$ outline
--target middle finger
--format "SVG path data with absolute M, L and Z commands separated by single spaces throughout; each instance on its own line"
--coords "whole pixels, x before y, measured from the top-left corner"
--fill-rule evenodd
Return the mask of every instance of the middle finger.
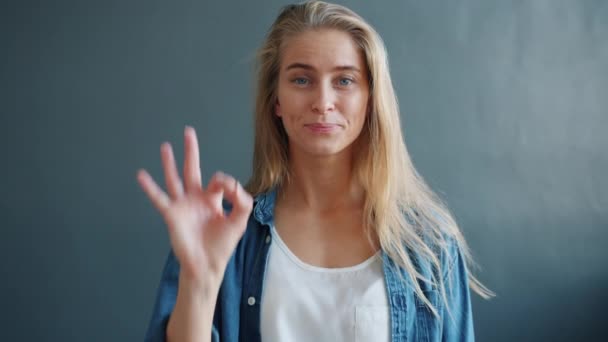
M 190 191 L 202 188 L 201 174 L 199 156 L 199 148 L 196 133 L 193 127 L 186 126 L 184 134 L 185 144 L 184 179 L 186 191 Z

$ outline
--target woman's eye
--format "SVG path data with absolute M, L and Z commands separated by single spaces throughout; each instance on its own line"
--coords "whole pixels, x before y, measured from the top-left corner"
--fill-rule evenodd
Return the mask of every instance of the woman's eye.
M 339 81 L 339 85 L 342 86 L 347 86 L 353 83 L 353 80 L 349 78 L 341 78 Z
M 308 84 L 308 80 L 305 78 L 296 78 L 292 80 L 293 83 L 297 85 L 304 85 Z

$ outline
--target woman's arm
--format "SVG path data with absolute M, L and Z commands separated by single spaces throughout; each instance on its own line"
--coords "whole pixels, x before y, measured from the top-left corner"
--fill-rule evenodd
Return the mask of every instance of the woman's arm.
M 170 337 L 171 342 L 196 340 L 198 341 L 211 339 L 213 314 L 218 291 L 228 261 L 245 230 L 252 208 L 253 200 L 236 179 L 220 172 L 214 174 L 206 188 L 202 186 L 198 141 L 195 130 L 191 127 L 186 127 L 184 131 L 185 157 L 183 171 L 183 181 L 180 177 L 171 145 L 165 142 L 161 146 L 161 156 L 167 189 L 166 193 L 146 170 L 138 170 L 137 179 L 142 188 L 166 222 L 172 249 L 166 264 L 158 293 L 157 301 L 146 341 L 165 341 L 166 337 Z M 226 212 L 222 204 L 224 200 L 232 204 L 231 212 Z
M 218 289 L 210 286 L 206 288 L 197 285 L 185 275 L 180 274 L 180 267 L 174 253 L 170 251 L 163 270 L 152 315 L 145 338 L 145 342 L 157 342 L 191 340 L 195 336 L 209 336 L 212 341 L 220 341 L 212 324 L 213 314 L 216 302 Z
M 212 323 L 215 306 L 220 284 L 217 282 L 209 282 L 206 284 L 202 284 L 184 275 L 180 275 L 179 280 L 177 299 L 174 310 L 168 322 L 166 335 L 168 342 L 191 341 L 200 341 L 197 337 L 204 336 L 210 337 L 207 341 L 211 341 Z

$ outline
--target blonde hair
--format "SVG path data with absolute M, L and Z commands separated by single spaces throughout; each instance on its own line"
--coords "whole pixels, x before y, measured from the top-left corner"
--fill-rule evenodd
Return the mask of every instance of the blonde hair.
M 376 232 L 382 248 L 395 264 L 403 268 L 412 281 L 416 295 L 437 316 L 436 308 L 422 290 L 419 281 L 425 282 L 440 291 L 443 300 L 447 301 L 442 275 L 448 271 L 442 268 L 440 255 L 449 255 L 449 242 L 456 243 L 468 265 L 474 266 L 467 243 L 447 207 L 429 187 L 416 171 L 406 148 L 401 130 L 399 109 L 389 72 L 388 61 L 384 43 L 376 31 L 356 13 L 342 6 L 318 1 L 310 1 L 286 6 L 272 25 L 264 43 L 258 53 L 258 66 L 257 94 L 255 108 L 255 139 L 252 176 L 246 187 L 249 192 L 256 195 L 288 182 L 290 173 L 288 159 L 288 137 L 278 117 L 274 114 L 282 46 L 288 38 L 308 30 L 321 29 L 336 29 L 348 33 L 364 54 L 367 66 L 370 89 L 368 112 L 362 132 L 358 139 L 358 153 L 353 168 L 366 194 L 364 209 L 365 226 Z M 431 264 L 435 271 L 430 279 L 425 278 L 417 268 L 419 261 L 414 259 L 408 251 L 412 251 L 417 257 Z M 469 272 L 469 283 L 472 290 L 486 299 L 493 295 Z

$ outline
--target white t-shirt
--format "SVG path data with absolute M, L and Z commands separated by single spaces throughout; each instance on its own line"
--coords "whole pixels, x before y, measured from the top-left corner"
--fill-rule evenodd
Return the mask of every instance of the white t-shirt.
M 339 341 L 357 342 L 368 341 L 379 342 L 390 341 L 390 330 L 389 307 L 383 274 L 382 261 L 380 252 L 358 265 L 342 268 L 321 268 L 304 263 L 291 252 L 272 226 L 272 243 L 270 247 L 268 264 L 266 270 L 261 307 L 261 336 L 263 342 L 328 341 L 334 342 Z

